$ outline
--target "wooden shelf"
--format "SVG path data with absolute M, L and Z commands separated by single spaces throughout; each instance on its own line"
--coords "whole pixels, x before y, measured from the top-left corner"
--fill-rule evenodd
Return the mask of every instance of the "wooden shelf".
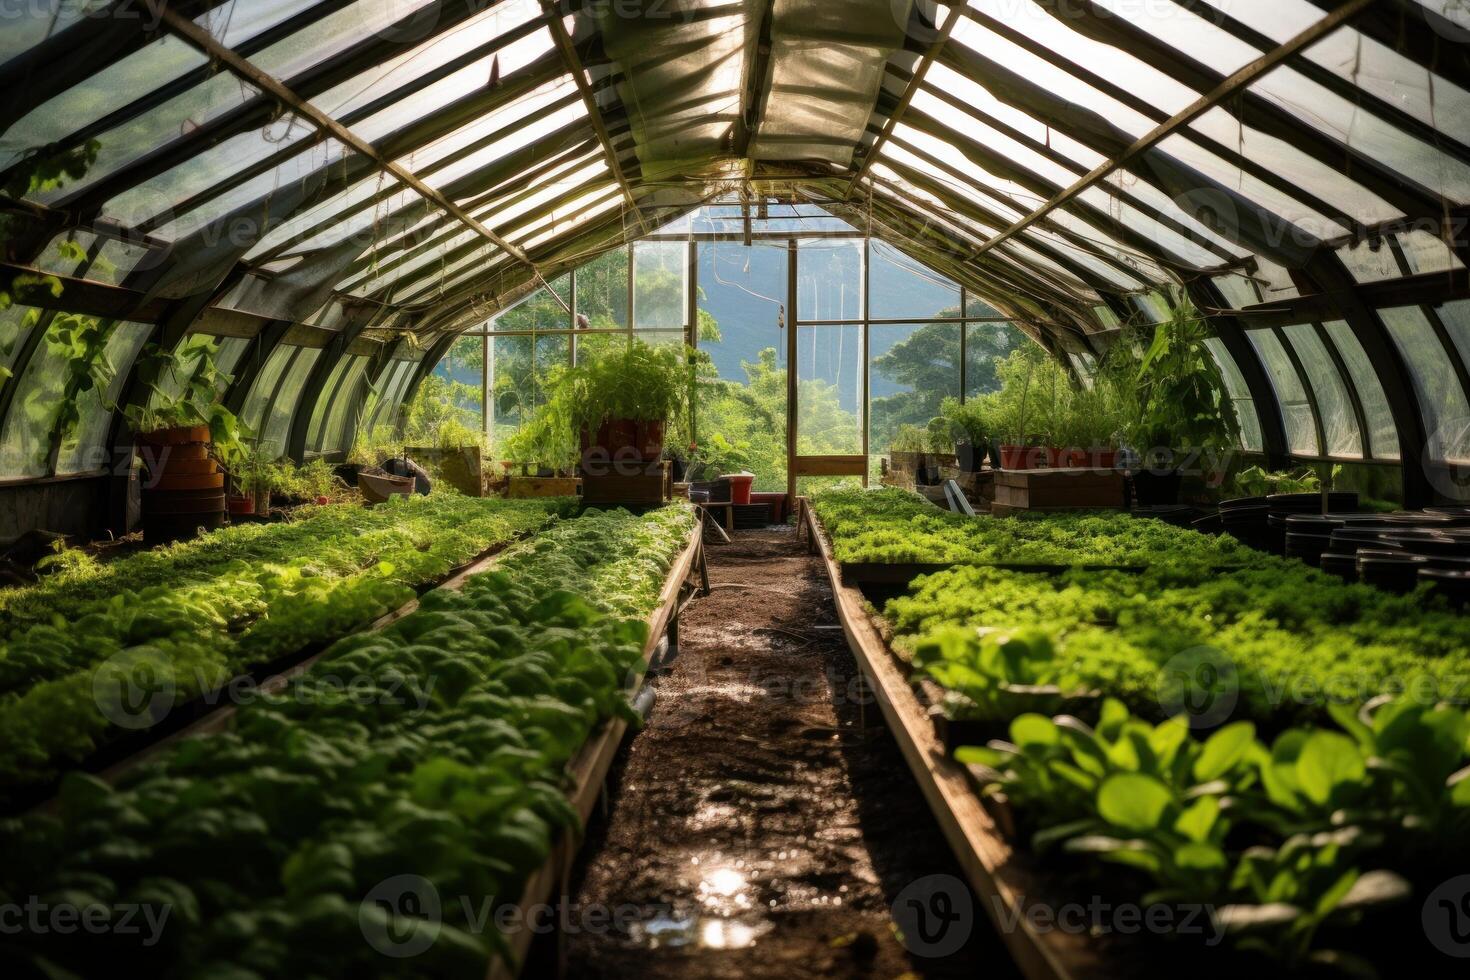
M 1055 907 L 1048 899 L 1056 890 L 1016 854 L 974 792 L 962 766 L 947 756 L 932 722 L 870 614 L 861 591 L 843 580 L 841 568 L 833 559 L 830 544 L 807 499 L 799 499 L 799 527 L 805 530 L 810 548 L 821 555 L 830 582 L 838 615 L 851 649 L 872 695 L 975 893 L 977 904 L 985 909 L 1021 971 L 1032 980 L 1089 980 L 1126 976 L 1129 972 L 1104 957 L 1096 944 L 1079 934 L 1037 929 L 1027 912 L 1038 907 Z

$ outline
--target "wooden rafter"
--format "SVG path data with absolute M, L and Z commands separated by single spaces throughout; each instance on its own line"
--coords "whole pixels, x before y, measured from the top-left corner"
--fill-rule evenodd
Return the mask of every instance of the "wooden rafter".
M 534 262 L 523 249 L 501 236 L 466 212 L 446 196 L 420 179 L 416 174 L 380 153 L 373 145 L 297 94 L 283 83 L 221 43 L 204 29 L 172 10 L 165 8 L 162 12 L 162 22 L 169 31 L 226 67 L 234 74 L 271 95 L 298 115 L 306 119 L 436 206 L 531 270 L 533 276 L 555 296 Z
M 1348 0 L 1333 11 L 1279 46 L 1233 73 L 1212 90 L 1141 137 L 1119 154 L 1103 163 L 996 236 L 985 242 L 978 251 L 982 254 L 1025 230 L 1055 209 L 1065 204 L 1209 111 L 1247 87 L 1282 63 L 1319 41 L 1374 4 L 1378 0 Z

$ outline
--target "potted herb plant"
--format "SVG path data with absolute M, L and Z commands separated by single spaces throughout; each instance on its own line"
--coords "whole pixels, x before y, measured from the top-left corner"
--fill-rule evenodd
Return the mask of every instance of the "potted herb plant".
M 955 446 L 952 430 L 947 420 L 941 416 L 937 416 L 928 423 L 925 432 L 925 453 L 916 472 L 917 481 L 920 485 L 935 486 L 941 482 L 941 467 L 946 464 L 953 465 Z
M 669 345 L 651 346 L 635 338 L 626 345 L 564 370 L 557 385 L 558 393 L 566 392 L 566 414 L 574 432 L 578 433 L 583 460 L 593 453 L 604 454 L 609 458 L 627 457 L 630 452 L 642 461 L 658 461 L 663 453 L 665 427 L 688 411 L 692 368 L 684 347 Z
M 1225 451 L 1238 444 L 1239 422 L 1232 402 L 1226 395 L 1222 376 L 1205 343 L 1210 333 L 1206 322 L 1186 296 L 1177 293 L 1170 298 L 1171 318 L 1155 327 L 1152 340 L 1138 364 L 1133 380 L 1137 398 L 1127 434 L 1140 461 L 1132 476 L 1139 505 L 1177 504 L 1182 482 L 1181 459 L 1191 453 L 1200 458 Z
M 1000 440 L 999 450 L 1002 467 L 1008 469 L 1031 469 L 1045 459 L 1046 451 L 1033 436 L 1038 426 L 1039 377 L 1045 372 L 1049 355 L 1037 345 L 1027 344 L 1015 350 L 1007 358 L 998 358 L 996 362 L 997 373 L 1002 383 L 1001 389 L 989 396 L 994 427 Z
M 139 369 L 152 394 L 147 403 L 127 405 L 123 410 L 149 475 L 143 489 L 145 536 L 152 533 L 165 538 L 180 536 L 192 528 L 218 526 L 226 509 L 225 476 L 217 460 L 238 448 L 243 429 L 235 416 L 218 401 L 218 392 L 230 379 L 218 370 L 213 360 L 213 343 L 208 338 L 186 341 L 177 351 L 165 351 L 153 344 L 140 355 Z
M 962 472 L 973 473 L 980 471 L 987 458 L 990 441 L 991 420 L 986 401 L 982 398 L 961 402 L 958 398 L 948 397 L 941 404 L 941 416 L 948 422 L 954 440 L 958 467 Z

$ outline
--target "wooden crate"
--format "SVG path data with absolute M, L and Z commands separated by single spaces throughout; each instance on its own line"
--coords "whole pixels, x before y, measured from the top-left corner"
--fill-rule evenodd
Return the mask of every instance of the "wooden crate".
M 658 461 L 641 468 L 641 472 L 597 474 L 584 470 L 581 477 L 583 502 L 588 506 L 657 506 L 670 500 L 672 493 L 671 468 L 668 461 Z
M 1119 471 L 1108 469 L 1056 468 L 1029 470 L 1003 470 L 996 475 L 993 513 L 999 516 L 1024 511 L 1041 511 L 1083 508 L 1122 509 L 1126 504 L 1123 476 Z
M 550 478 L 534 477 L 510 476 L 507 496 L 514 499 L 542 497 L 575 496 L 581 491 L 582 481 L 577 478 L 549 477 Z

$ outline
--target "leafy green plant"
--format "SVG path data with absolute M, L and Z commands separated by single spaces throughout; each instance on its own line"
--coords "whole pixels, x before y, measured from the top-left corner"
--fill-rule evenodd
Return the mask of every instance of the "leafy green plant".
M 1373 968 L 1347 952 L 1313 948 L 1317 932 L 1327 922 L 1350 926 L 1368 909 L 1406 899 L 1411 891 L 1409 883 L 1391 870 L 1361 871 L 1357 864 L 1365 842 L 1355 828 L 1328 833 L 1294 835 L 1277 847 L 1254 847 L 1245 851 L 1232 873 L 1229 890 L 1236 901 L 1218 907 L 1215 914 L 1226 935 L 1238 949 L 1256 951 L 1294 971 L 1313 963 L 1360 976 L 1375 976 Z
M 201 336 L 190 339 L 171 352 L 154 344 L 147 345 L 139 355 L 137 368 L 153 395 L 146 403 L 129 405 L 124 408 L 124 415 L 135 433 L 144 434 L 170 429 L 201 425 L 209 427 L 216 453 L 227 461 L 241 451 L 244 439 L 250 436 L 247 428 L 219 400 L 219 393 L 233 378 L 219 370 L 213 359 L 215 343 L 211 337 Z
M 992 630 L 947 626 L 927 635 L 914 646 L 913 664 L 916 670 L 932 678 L 948 691 L 943 707 L 948 717 L 959 720 L 1006 721 L 1026 712 L 1058 712 L 1064 699 L 1086 694 L 1080 679 L 1058 658 L 1050 636 L 1043 630 L 1021 630 L 1011 633 Z
M 1159 449 L 1219 452 L 1238 446 L 1239 422 L 1232 402 L 1227 395 L 1220 371 L 1204 341 L 1211 335 L 1206 321 L 1181 290 L 1170 296 L 1170 319 L 1155 326 L 1152 338 L 1139 361 L 1134 381 L 1138 395 L 1136 417 L 1131 420 L 1126 434 L 1134 447 L 1144 453 Z M 1115 343 L 1127 345 L 1126 338 Z
M 110 737 L 113 731 L 94 694 L 97 666 L 121 658 L 171 680 L 178 702 L 211 690 L 248 667 L 342 635 L 405 603 L 413 592 L 493 546 L 540 527 L 567 505 L 561 501 L 500 501 L 434 495 L 371 509 L 345 505 L 314 509 L 307 519 L 279 524 L 238 526 L 106 563 L 79 563 L 48 576 L 36 586 L 0 594 L 0 694 L 8 706 L 0 715 L 0 793 L 44 782 L 62 765 L 79 761 Z
M 964 402 L 955 397 L 947 397 L 941 402 L 940 416 L 949 422 L 952 438 L 957 442 L 968 442 L 979 449 L 987 445 L 991 434 L 992 425 L 991 412 L 987 402 L 983 399 L 972 398 Z
M 1321 480 L 1317 473 L 1309 467 L 1296 471 L 1268 472 L 1257 464 L 1235 473 L 1230 484 L 1230 496 L 1258 496 L 1281 493 L 1315 493 L 1321 490 Z
M 0 824 L 0 841 L 13 859 L 0 870 L 0 889 L 7 894 L 68 894 L 85 907 L 91 897 L 165 904 L 173 912 L 164 942 L 152 947 L 91 931 L 57 945 L 31 931 L 15 937 L 7 956 L 29 968 L 91 976 L 103 970 L 185 972 L 205 961 L 226 972 L 351 977 L 382 971 L 381 937 L 402 939 L 424 924 L 403 910 L 363 904 L 363 896 L 387 876 L 410 873 L 426 880 L 441 894 L 485 895 L 495 910 L 514 900 L 562 833 L 576 833 L 578 820 L 563 791 L 567 765 L 598 726 L 612 717 L 631 718 L 623 684 L 639 660 L 664 577 L 695 523 L 688 507 L 672 507 L 643 516 L 594 513 L 558 526 L 552 540 L 537 539 L 507 553 L 498 571 L 472 577 L 460 593 L 438 590 L 425 596 L 420 609 L 381 631 L 342 639 L 283 691 L 243 704 L 227 731 L 167 748 L 119 789 L 77 773 L 64 782 L 57 811 Z M 493 913 L 479 921 L 448 902 L 413 970 L 428 976 L 484 976 L 489 960 L 510 955 Z

